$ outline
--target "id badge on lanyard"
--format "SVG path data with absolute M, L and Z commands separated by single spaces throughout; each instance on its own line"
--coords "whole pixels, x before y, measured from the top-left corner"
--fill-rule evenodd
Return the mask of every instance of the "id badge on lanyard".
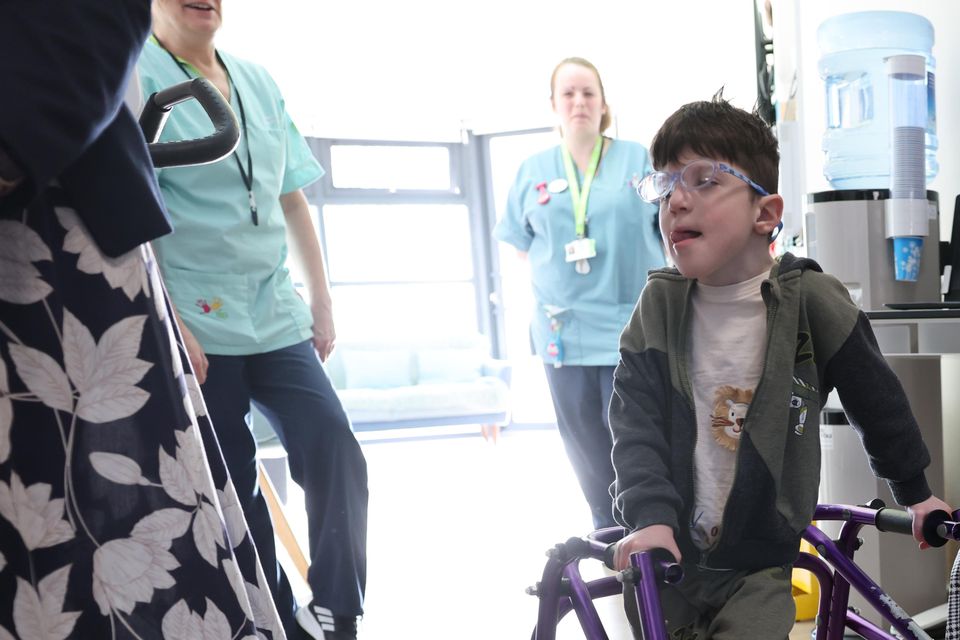
M 584 275 L 590 272 L 589 260 L 597 256 L 596 239 L 587 237 L 586 228 L 586 209 L 590 190 L 599 162 L 603 145 L 603 137 L 599 136 L 595 145 L 590 162 L 584 176 L 583 187 L 580 187 L 569 151 L 566 146 L 562 144 L 561 151 L 573 206 L 576 239 L 564 245 L 565 261 L 575 263 L 576 272 Z

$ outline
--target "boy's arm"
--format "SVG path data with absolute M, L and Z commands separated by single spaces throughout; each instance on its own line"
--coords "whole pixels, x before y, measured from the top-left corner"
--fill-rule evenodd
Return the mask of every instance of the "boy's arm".
M 670 463 L 671 456 L 667 404 L 672 397 L 667 355 L 664 351 L 652 347 L 643 334 L 642 309 L 651 307 L 645 290 L 640 306 L 641 312 L 636 310 L 621 339 L 621 359 L 615 371 L 614 386 L 609 413 L 609 421 L 613 439 L 612 457 L 616 478 L 612 488 L 615 517 L 619 523 L 631 530 L 641 529 L 656 524 L 668 525 L 674 531 L 678 530 L 681 498 L 672 481 Z
M 900 505 L 915 505 L 924 501 L 932 495 L 923 470 L 930 464 L 930 457 L 900 381 L 882 356 L 868 320 L 863 313 L 859 311 L 855 326 L 826 367 L 825 388 L 836 387 L 845 411 L 851 424 L 859 433 L 871 467 L 875 474 L 888 482 L 895 499 Z

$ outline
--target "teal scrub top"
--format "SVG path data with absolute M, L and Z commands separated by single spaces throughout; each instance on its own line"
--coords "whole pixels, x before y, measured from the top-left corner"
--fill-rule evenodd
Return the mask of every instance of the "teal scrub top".
M 174 224 L 174 233 L 154 242 L 158 261 L 171 298 L 180 315 L 207 353 L 219 355 L 244 355 L 273 351 L 311 338 L 312 317 L 308 307 L 296 292 L 285 264 L 287 256 L 286 223 L 278 196 L 298 190 L 320 178 L 324 172 L 286 111 L 280 91 L 264 68 L 220 52 L 232 80 L 231 105 L 240 122 L 239 94 L 245 111 L 247 135 L 242 136 L 236 152 L 246 170 L 248 144 L 253 161 L 253 186 L 260 224 L 253 225 L 248 194 L 235 159 L 230 157 L 209 165 L 161 169 L 157 172 L 161 191 Z M 150 38 L 137 64 L 144 97 L 164 88 L 186 81 L 187 77 L 170 55 Z M 214 128 L 196 100 L 175 106 L 160 137 L 161 141 L 193 139 L 211 134 Z M 193 77 L 199 73 L 184 62 Z
M 646 148 L 638 143 L 612 140 L 594 178 L 587 202 L 587 236 L 596 240 L 597 255 L 589 260 L 591 270 L 586 274 L 577 273 L 573 262 L 566 262 L 564 246 L 575 238 L 574 216 L 570 190 L 551 194 L 545 205 L 538 202 L 541 192 L 536 185 L 567 178 L 559 146 L 532 156 L 521 165 L 509 195 L 505 214 L 494 229 L 494 237 L 528 253 L 536 305 L 531 331 L 535 351 L 546 362 L 556 362 L 556 358 L 547 353 L 548 344 L 560 340 L 560 364 L 597 366 L 616 365 L 619 359 L 619 337 L 637 303 L 649 270 L 664 266 L 665 261 L 657 225 L 658 206 L 643 202 L 636 192 L 636 184 L 652 169 Z M 559 336 L 551 328 L 548 311 L 560 321 Z

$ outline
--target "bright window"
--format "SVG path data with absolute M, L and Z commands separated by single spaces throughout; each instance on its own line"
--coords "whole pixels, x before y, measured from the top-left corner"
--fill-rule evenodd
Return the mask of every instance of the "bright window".
M 334 188 L 345 189 L 385 189 L 390 191 L 405 190 L 436 190 L 447 191 L 451 189 L 450 156 L 448 148 L 441 146 L 355 145 L 333 144 L 330 149 L 331 157 L 331 175 Z
M 324 225 L 331 282 L 337 285 L 358 282 L 454 281 L 472 280 L 473 275 L 471 240 L 467 207 L 463 205 L 356 204 L 352 205 L 328 205 L 323 207 Z
M 335 319 L 338 335 L 347 336 L 360 336 L 372 339 L 388 339 L 392 336 L 461 335 L 475 330 L 477 323 L 475 290 L 472 282 L 451 283 L 339 285 L 332 289 Z

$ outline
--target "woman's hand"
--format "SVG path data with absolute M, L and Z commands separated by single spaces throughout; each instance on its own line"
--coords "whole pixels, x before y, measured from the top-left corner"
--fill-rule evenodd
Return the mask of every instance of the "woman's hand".
M 313 319 L 313 345 L 320 358 L 321 362 L 325 362 L 332 352 L 335 345 L 336 334 L 333 319 L 332 309 L 329 304 L 315 303 L 311 307 L 311 311 Z
M 679 563 L 681 559 L 681 554 L 675 541 L 672 528 L 666 525 L 656 524 L 638 530 L 628 535 L 618 542 L 615 549 L 614 558 L 615 568 L 619 571 L 627 569 L 630 565 L 629 559 L 631 554 L 642 551 L 647 551 L 658 548 L 667 549 Z
M 206 380 L 209 363 L 201 345 L 196 339 L 192 333 L 178 317 L 178 324 L 187 353 L 190 362 L 197 380 L 198 384 L 202 385 Z
M 932 496 L 921 502 L 913 505 L 907 506 L 907 510 L 912 517 L 912 529 L 913 537 L 918 541 L 920 550 L 928 549 L 931 546 L 923 539 L 922 532 L 923 522 L 927 516 L 934 511 L 941 510 L 952 513 L 950 506 L 936 496 Z

